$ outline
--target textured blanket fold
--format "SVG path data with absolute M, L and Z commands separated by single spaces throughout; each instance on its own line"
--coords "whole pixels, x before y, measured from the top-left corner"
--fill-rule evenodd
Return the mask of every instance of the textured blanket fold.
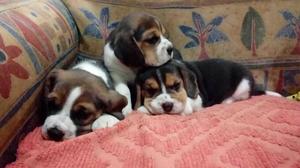
M 300 167 L 300 103 L 291 101 L 281 98 L 266 96 L 258 96 L 245 101 L 238 102 L 228 105 L 216 105 L 193 114 L 189 116 L 165 115 L 155 116 L 150 116 L 140 113 L 133 113 L 124 120 L 112 128 L 103 129 L 63 142 L 56 142 L 43 140 L 41 136 L 41 131 L 39 127 L 32 132 L 20 143 L 17 155 L 17 161 L 7 166 L 8 167 L 86 167 L 105 167 L 146 168 L 150 167 L 175 168 L 190 168 L 207 167 L 211 168 L 222 167 L 228 168 L 233 167 L 258 168 L 263 167 L 267 168 L 272 167 Z

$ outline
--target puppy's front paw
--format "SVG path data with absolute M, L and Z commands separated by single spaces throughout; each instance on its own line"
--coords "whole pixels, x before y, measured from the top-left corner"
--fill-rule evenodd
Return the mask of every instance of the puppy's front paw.
M 104 114 L 101 116 L 96 120 L 94 122 L 92 125 L 92 129 L 93 131 L 100 128 L 106 128 L 114 126 L 115 124 L 119 122 L 119 120 L 115 117 L 111 115 L 105 114 Z
M 132 111 L 131 105 L 128 105 L 122 109 L 122 113 L 125 117 L 126 116 L 132 112 L 133 110 Z
M 147 114 L 150 114 L 148 110 L 143 106 L 142 106 L 138 108 L 137 111 Z

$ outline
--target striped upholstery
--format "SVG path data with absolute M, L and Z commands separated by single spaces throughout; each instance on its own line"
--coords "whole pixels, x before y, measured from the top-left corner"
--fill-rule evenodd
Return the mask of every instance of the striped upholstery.
M 58 0 L 1 0 L 0 3 L 0 138 L 0 154 L 2 155 L 12 140 L 16 135 L 19 129 L 23 127 L 25 122 L 35 113 L 40 104 L 41 85 L 46 74 L 55 66 L 62 66 L 71 61 L 78 47 L 78 33 L 74 21 L 62 2 Z

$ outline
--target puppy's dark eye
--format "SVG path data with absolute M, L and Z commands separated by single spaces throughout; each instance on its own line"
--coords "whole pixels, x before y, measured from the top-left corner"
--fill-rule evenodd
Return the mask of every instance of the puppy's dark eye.
M 149 95 L 151 97 L 153 97 L 155 94 L 156 93 L 158 92 L 158 89 L 152 88 L 147 88 L 146 91 Z
M 180 82 L 175 82 L 172 86 L 168 87 L 172 90 L 179 91 L 179 90 L 181 86 Z
M 76 115 L 77 115 L 77 117 L 81 119 L 84 119 L 88 118 L 90 114 L 84 111 L 78 111 Z
M 159 38 L 160 37 L 154 36 L 150 38 L 145 40 L 145 42 L 146 42 L 153 45 L 156 44 L 159 39 Z
M 56 112 L 61 109 L 60 105 L 55 102 L 55 99 L 49 98 L 47 100 L 47 107 L 50 111 L 51 112 Z
M 72 111 L 71 114 L 71 118 L 75 119 L 77 121 L 84 120 L 88 119 L 91 115 L 92 114 L 88 112 L 87 109 L 86 109 L 82 107 L 80 109 L 76 111 Z

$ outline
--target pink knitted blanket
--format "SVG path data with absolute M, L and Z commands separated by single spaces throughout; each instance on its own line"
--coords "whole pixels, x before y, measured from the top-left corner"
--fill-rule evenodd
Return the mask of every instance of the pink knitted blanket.
M 17 167 L 44 167 L 42 168 L 67 167 L 71 168 L 80 167 L 98 167 L 102 168 L 106 167 L 143 168 L 153 167 L 172 168 L 192 168 L 207 167 L 211 168 L 222 167 L 230 168 L 233 167 L 239 167 L 252 168 L 289 167 L 300 168 L 300 103 L 291 101 L 281 98 L 266 96 L 260 96 L 244 101 L 228 105 L 216 105 L 189 116 L 173 116 L 169 115 L 151 116 L 139 113 L 134 113 L 124 120 L 112 128 L 104 129 L 63 142 L 58 142 L 46 141 L 41 138 L 40 128 L 36 129 L 32 132 L 20 143 L 17 155 L 17 161 L 9 165 L 8 168 Z

